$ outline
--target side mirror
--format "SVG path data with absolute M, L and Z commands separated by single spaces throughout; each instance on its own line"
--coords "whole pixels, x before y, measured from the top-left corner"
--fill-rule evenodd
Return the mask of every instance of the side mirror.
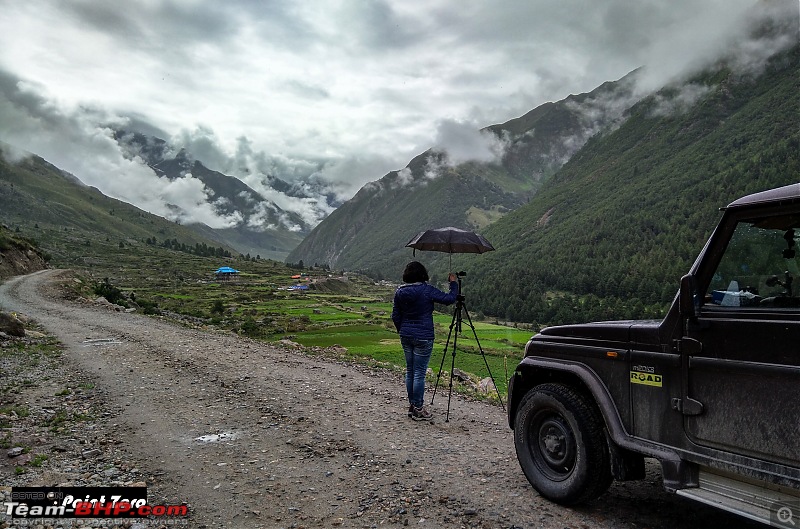
M 681 278 L 679 300 L 679 306 L 680 314 L 685 318 L 698 318 L 700 314 L 700 295 L 697 289 L 695 276 L 691 274 L 687 274 Z

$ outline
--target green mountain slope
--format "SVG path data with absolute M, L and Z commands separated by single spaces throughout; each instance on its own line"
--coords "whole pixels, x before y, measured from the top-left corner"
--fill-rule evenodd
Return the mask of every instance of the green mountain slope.
M 519 321 L 564 322 L 621 317 L 658 316 L 677 291 L 680 276 L 686 272 L 719 218 L 718 208 L 744 194 L 800 181 L 800 94 L 798 82 L 798 46 L 772 59 L 761 76 L 739 75 L 726 68 L 698 78 L 685 85 L 667 88 L 630 108 L 630 117 L 616 132 L 591 139 L 527 205 L 502 218 L 483 233 L 498 250 L 471 260 L 470 291 L 471 305 L 487 313 Z M 698 101 L 687 106 L 687 93 L 693 93 Z
M 332 267 L 363 270 L 377 276 L 398 268 L 411 254 L 403 245 L 416 234 L 426 229 L 450 226 L 480 230 L 526 202 L 553 173 L 596 132 L 617 122 L 626 106 L 606 104 L 611 101 L 633 104 L 633 73 L 616 82 L 606 83 L 590 93 L 569 97 L 556 103 L 547 103 L 519 118 L 486 128 L 483 132 L 504 143 L 504 155 L 495 163 L 473 162 L 451 165 L 446 154 L 430 150 L 416 157 L 402 171 L 394 171 L 363 187 L 352 199 L 341 206 L 319 224 L 286 259 L 291 262 L 327 264 Z
M 348 268 L 370 268 L 376 272 L 410 252 L 402 246 L 416 233 L 432 225 L 447 225 L 464 224 L 465 212 L 475 204 L 475 196 L 502 213 L 522 204 L 519 197 L 505 191 L 487 177 L 486 173 L 494 168 L 476 165 L 468 170 L 455 171 L 447 168 L 440 177 L 428 180 L 423 176 L 426 157 L 420 156 L 409 165 L 415 177 L 410 185 L 420 186 L 411 191 L 401 182 L 402 177 L 392 173 L 376 184 L 366 186 L 350 201 L 336 210 L 317 227 L 302 245 L 304 249 L 296 250 L 289 256 L 296 255 L 307 264 L 328 264 Z M 400 224 L 392 219 L 403 219 Z
M 43 249 L 50 254 L 57 265 L 69 265 L 70 260 L 75 259 L 76 248 L 89 245 L 144 245 L 148 239 L 160 243 L 166 240 L 173 240 L 190 247 L 198 245 L 235 252 L 229 245 L 212 238 L 214 232 L 207 227 L 207 237 L 194 230 L 143 211 L 129 204 L 106 196 L 96 189 L 85 185 L 75 178 L 36 156 L 28 155 L 20 162 L 11 163 L 2 155 L 12 151 L 9 146 L 0 143 L 0 222 L 19 231 L 21 235 L 38 241 Z

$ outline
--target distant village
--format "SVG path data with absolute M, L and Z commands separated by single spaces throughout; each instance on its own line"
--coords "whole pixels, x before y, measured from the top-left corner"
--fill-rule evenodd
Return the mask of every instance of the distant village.
M 324 276 L 312 276 L 304 272 L 290 276 L 290 278 L 294 284 L 277 287 L 282 290 L 297 292 L 309 291 L 310 285 L 320 282 L 326 281 L 330 279 L 334 279 L 347 282 L 349 279 L 346 275 L 336 276 L 332 274 L 327 274 Z M 228 266 L 220 266 L 214 273 L 215 279 L 220 282 L 230 282 L 239 280 L 240 271 Z

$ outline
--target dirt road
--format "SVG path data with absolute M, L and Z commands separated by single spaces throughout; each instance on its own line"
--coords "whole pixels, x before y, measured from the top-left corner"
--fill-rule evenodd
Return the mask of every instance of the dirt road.
M 225 334 L 196 331 L 151 318 L 58 299 L 50 285 L 60 277 L 59 271 L 47 271 L 11 280 L 0 286 L 0 308 L 26 313 L 66 345 L 63 361 L 71 376 L 90 381 L 104 410 L 90 426 L 104 451 L 114 447 L 117 467 L 133 471 L 146 480 L 152 503 L 189 503 L 189 528 L 382 527 L 386 526 L 528 528 L 635 528 L 668 529 L 754 527 L 743 520 L 663 492 L 657 465 L 649 461 L 647 481 L 615 484 L 607 494 L 583 508 L 565 509 L 542 500 L 527 483 L 516 461 L 511 432 L 500 407 L 453 398 L 450 422 L 443 421 L 446 399 L 436 400 L 434 423 L 416 423 L 407 418 L 404 388 L 399 373 L 314 357 Z M 2 485 L 53 485 L 59 482 L 86 484 L 74 469 L 80 452 L 68 446 L 41 467 L 48 472 L 2 477 Z

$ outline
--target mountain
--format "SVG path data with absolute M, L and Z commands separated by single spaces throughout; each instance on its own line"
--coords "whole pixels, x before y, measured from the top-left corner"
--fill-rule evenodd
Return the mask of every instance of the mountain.
M 719 219 L 718 209 L 739 196 L 800 181 L 800 92 L 797 85 L 800 47 L 796 46 L 769 59 L 760 75 L 742 73 L 725 65 L 679 85 L 668 86 L 631 107 L 628 119 L 613 133 L 594 137 L 558 171 L 529 203 L 502 218 L 482 233 L 498 250 L 470 260 L 469 290 L 471 304 L 484 312 L 517 321 L 559 323 L 625 317 L 659 316 L 678 290 L 680 276 L 686 273 Z
M 236 220 L 234 227 L 214 229 L 216 238 L 225 241 L 242 254 L 280 259 L 285 258 L 289 251 L 298 245 L 311 228 L 298 214 L 284 210 L 236 178 L 207 168 L 184 149 L 177 150 L 162 139 L 137 132 L 117 130 L 113 136 L 129 158 L 139 157 L 158 175 L 174 180 L 190 175 L 203 183 L 213 197 L 211 204 L 218 215 Z M 301 191 L 277 178 L 271 177 L 268 182 L 276 190 L 290 196 L 302 197 Z
M 599 131 L 615 127 L 624 119 L 624 110 L 636 100 L 634 92 L 635 72 L 615 82 L 606 83 L 589 93 L 570 96 L 558 102 L 545 104 L 518 118 L 482 129 L 481 135 L 490 146 L 501 149 L 500 156 L 490 161 L 469 160 L 459 163 L 446 152 L 431 149 L 417 156 L 403 170 L 390 172 L 379 180 L 366 185 L 351 199 L 329 215 L 288 256 L 287 261 L 323 264 L 336 268 L 367 270 L 378 276 L 382 274 L 381 270 L 395 269 L 410 255 L 403 245 L 416 234 L 431 227 L 452 226 L 473 229 L 482 229 L 528 201 L 537 191 L 588 139 Z
M 165 241 L 173 241 L 184 246 L 212 249 L 218 254 L 231 253 L 235 250 L 217 238 L 213 231 L 206 227 L 207 235 L 201 235 L 202 227 L 192 228 L 183 226 L 146 212 L 124 202 L 108 197 L 95 188 L 87 186 L 72 175 L 61 170 L 37 156 L 16 151 L 10 146 L 0 142 L 0 223 L 12 228 L 22 236 L 37 240 L 57 263 L 66 264 L 74 255 L 74 248 L 96 244 L 128 245 L 145 244 L 161 244 Z
M 718 220 L 718 208 L 745 194 L 800 180 L 800 103 L 796 4 L 767 0 L 756 6 L 748 38 L 731 45 L 728 55 L 702 73 L 667 86 L 637 101 L 632 85 L 639 72 L 586 94 L 543 105 L 519 118 L 484 129 L 506 145 L 500 163 L 472 162 L 450 166 L 443 154 L 430 151 L 413 160 L 408 167 L 369 184 L 315 228 L 287 259 L 364 270 L 376 277 L 397 278 L 412 253 L 403 245 L 422 229 L 450 226 L 478 229 L 498 250 L 485 254 L 452 256 L 453 268 L 470 272 L 463 281 L 473 310 L 515 321 L 558 323 L 626 317 L 659 317 L 677 292 L 679 277 L 686 272 Z M 429 252 L 417 256 L 430 267 L 436 281 L 451 263 L 447 255 Z

